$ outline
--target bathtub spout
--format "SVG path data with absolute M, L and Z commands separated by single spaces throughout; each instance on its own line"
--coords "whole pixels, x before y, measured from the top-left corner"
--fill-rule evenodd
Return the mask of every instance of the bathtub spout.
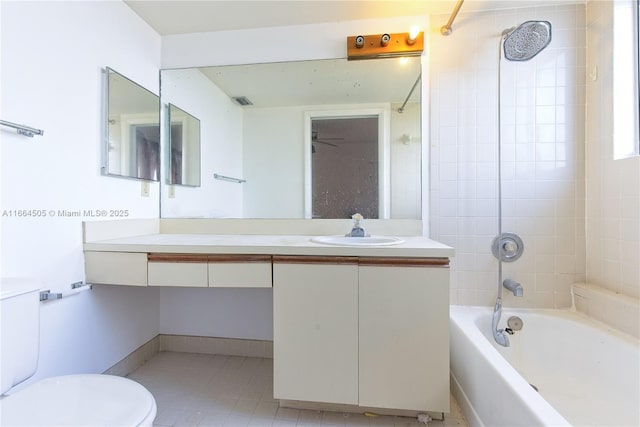
M 507 289 L 512 292 L 514 296 L 518 297 L 522 297 L 523 295 L 523 289 L 521 284 L 511 279 L 505 279 L 503 283 L 503 286 Z
M 501 315 L 502 301 L 501 297 L 498 297 L 495 305 L 492 320 L 492 328 L 494 340 L 500 345 L 506 347 L 510 345 L 508 337 L 505 333 L 503 329 L 497 329 L 500 319 Z

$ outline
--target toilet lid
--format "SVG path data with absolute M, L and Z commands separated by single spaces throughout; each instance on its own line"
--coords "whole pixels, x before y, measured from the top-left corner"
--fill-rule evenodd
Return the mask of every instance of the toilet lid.
M 155 400 L 149 391 L 141 385 L 121 376 L 97 375 L 75 375 L 47 378 L 3 398 L 0 402 L 0 425 L 15 426 L 35 425 L 44 426 L 136 426 L 145 423 L 151 424 L 156 411 Z

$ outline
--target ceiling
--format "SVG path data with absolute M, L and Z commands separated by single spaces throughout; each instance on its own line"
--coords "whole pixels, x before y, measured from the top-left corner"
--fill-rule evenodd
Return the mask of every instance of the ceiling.
M 268 108 L 308 105 L 370 104 L 381 103 L 402 103 L 407 97 L 421 70 L 420 57 L 400 59 L 383 59 L 363 61 L 348 61 L 344 59 L 305 61 L 208 67 L 200 68 L 201 72 L 229 97 L 246 96 L 253 102 L 254 107 Z M 412 91 L 411 102 L 418 102 L 420 98 L 420 90 Z M 166 70 L 162 73 L 180 73 L 181 70 Z
M 444 14 L 451 14 L 457 0 L 269 0 L 123 0 L 132 9 L 158 33 L 163 36 L 178 34 L 246 29 L 267 27 L 323 23 L 405 16 Z M 559 4 L 584 3 L 584 0 L 466 0 L 462 6 L 461 13 L 509 8 Z

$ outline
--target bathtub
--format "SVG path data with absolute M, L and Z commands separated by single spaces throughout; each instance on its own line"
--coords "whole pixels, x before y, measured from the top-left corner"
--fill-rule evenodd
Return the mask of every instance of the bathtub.
M 508 317 L 516 315 L 524 321 L 522 330 L 509 337 L 511 345 L 506 348 L 495 343 L 491 333 L 492 308 L 484 307 L 452 306 L 450 327 L 452 391 L 471 426 L 559 426 L 563 425 L 586 426 L 640 426 L 640 345 L 637 339 L 590 320 L 581 314 L 566 310 L 503 310 L 500 327 L 505 328 Z

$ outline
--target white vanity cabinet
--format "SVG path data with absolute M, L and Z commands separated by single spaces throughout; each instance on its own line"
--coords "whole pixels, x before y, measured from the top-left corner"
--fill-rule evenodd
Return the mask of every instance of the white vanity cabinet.
M 273 259 L 274 286 L 273 290 L 274 340 L 274 397 L 278 399 L 300 400 L 316 402 L 358 404 L 358 270 L 357 257 L 326 257 L 278 256 Z
M 347 404 L 367 408 L 379 408 L 424 411 L 449 412 L 449 271 L 447 258 L 419 258 L 274 256 L 274 397 L 285 400 Z

